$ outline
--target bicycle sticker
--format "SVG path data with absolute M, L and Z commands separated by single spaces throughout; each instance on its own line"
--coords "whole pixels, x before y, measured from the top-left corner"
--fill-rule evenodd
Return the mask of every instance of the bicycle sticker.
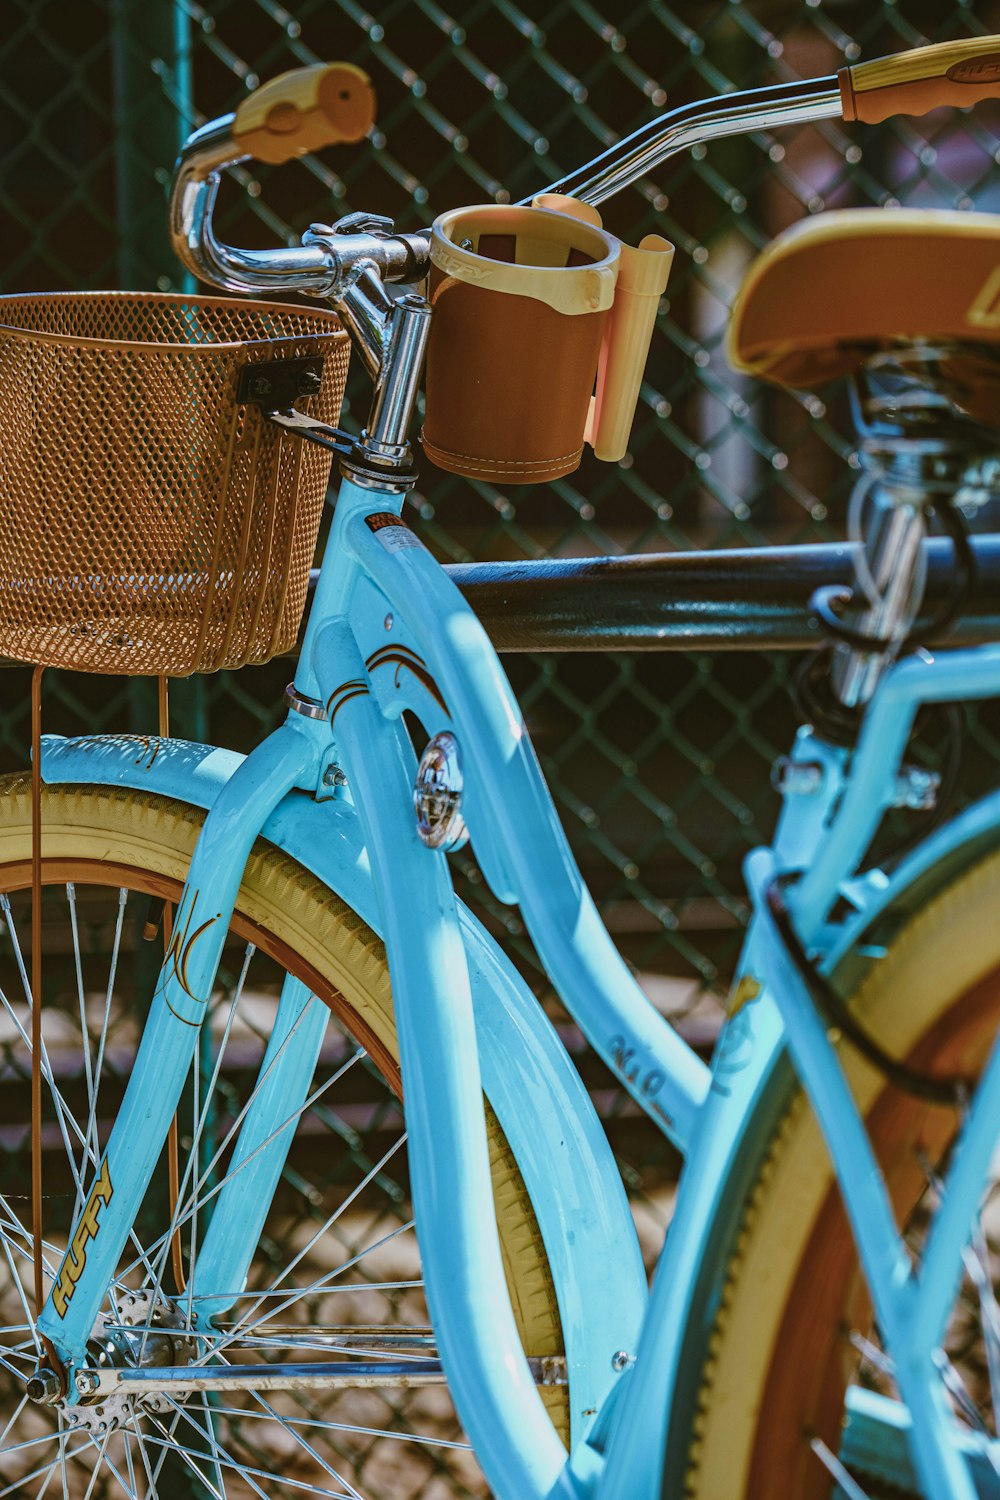
M 65 1318 L 66 1312 L 87 1262 L 87 1248 L 90 1241 L 96 1239 L 99 1228 L 101 1208 L 109 1204 L 113 1194 L 108 1162 L 106 1158 L 92 1188 L 70 1247 L 65 1256 L 56 1285 L 52 1294 L 53 1303 L 60 1317 Z
M 423 544 L 398 516 L 390 512 L 381 512 L 368 515 L 364 520 L 386 550 L 392 552 L 414 548 L 421 548 Z

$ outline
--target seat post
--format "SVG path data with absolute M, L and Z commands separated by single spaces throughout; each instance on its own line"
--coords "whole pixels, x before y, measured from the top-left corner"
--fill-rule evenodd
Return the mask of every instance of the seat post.
M 995 487 L 983 464 L 997 446 L 997 437 L 957 406 L 951 372 L 960 349 L 915 341 L 897 348 L 870 353 L 852 387 L 854 418 L 858 432 L 861 472 L 850 501 L 847 530 L 854 549 L 855 581 L 833 658 L 832 687 L 837 699 L 848 709 L 861 708 L 869 701 L 883 672 L 905 647 L 924 599 L 928 511 L 936 507 L 946 530 L 956 539 L 956 529 L 948 510 L 981 503 Z
M 867 535 L 861 544 L 866 562 L 856 561 L 859 589 L 868 604 L 851 624 L 853 630 L 875 642 L 901 644 L 912 627 L 923 598 L 926 571 L 922 547 L 926 534 L 926 493 L 909 483 L 901 485 L 864 474 L 857 483 L 870 507 Z M 860 707 L 871 698 L 881 674 L 895 652 L 883 649 L 868 651 L 846 644 L 836 645 L 832 677 L 834 693 L 846 708 Z

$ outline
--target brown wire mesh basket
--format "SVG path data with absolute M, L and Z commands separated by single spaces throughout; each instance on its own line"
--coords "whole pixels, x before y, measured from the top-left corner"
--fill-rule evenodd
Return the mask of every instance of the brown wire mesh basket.
M 172 294 L 71 293 L 0 297 L 0 654 L 36 664 L 107 673 L 183 675 L 265 661 L 292 648 L 300 624 L 331 462 L 330 453 L 281 431 L 242 393 L 288 373 L 301 373 L 296 408 L 326 423 L 337 424 L 347 375 L 350 343 L 334 313 L 320 309 Z M 248 378 L 243 367 L 264 364 Z

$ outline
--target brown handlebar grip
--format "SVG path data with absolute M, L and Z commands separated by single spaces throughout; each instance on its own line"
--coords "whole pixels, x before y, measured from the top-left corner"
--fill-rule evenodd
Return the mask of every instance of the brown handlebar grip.
M 238 149 L 260 162 L 279 164 L 329 145 L 362 140 L 375 120 L 375 94 L 367 73 L 348 63 L 331 63 L 297 69 L 274 78 L 245 99 L 235 113 L 232 134 Z
M 838 71 L 844 120 L 876 124 L 895 114 L 921 115 L 939 107 L 965 107 L 988 98 L 1000 98 L 1000 36 L 994 35 L 929 46 L 847 67 Z

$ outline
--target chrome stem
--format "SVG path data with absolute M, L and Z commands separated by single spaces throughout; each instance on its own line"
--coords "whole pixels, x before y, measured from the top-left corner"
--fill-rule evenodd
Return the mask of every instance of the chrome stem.
M 393 304 L 384 287 L 374 263 L 362 267 L 355 283 L 337 299 L 337 307 L 344 325 L 351 337 L 352 342 L 373 381 L 377 383 L 383 374 L 389 340 L 388 330 Z
M 405 444 L 418 392 L 432 309 L 425 299 L 417 295 L 406 295 L 395 303 L 389 326 L 389 347 L 384 369 L 376 383 L 373 405 L 363 441 L 373 453 L 392 451 Z

